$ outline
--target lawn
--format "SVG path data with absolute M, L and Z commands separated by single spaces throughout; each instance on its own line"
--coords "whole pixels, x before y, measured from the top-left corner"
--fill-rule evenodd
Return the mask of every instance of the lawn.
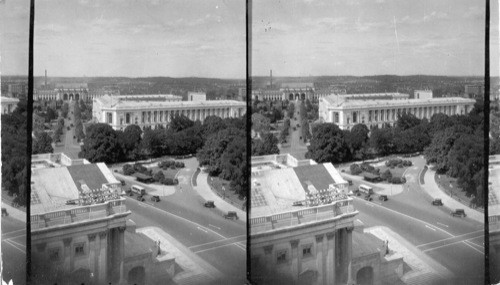
M 175 169 L 167 168 L 166 170 L 162 170 L 166 178 L 170 178 L 174 179 L 178 172 L 179 172 L 180 168 L 178 170 L 177 168 Z M 157 167 L 148 168 L 151 169 L 153 171 L 153 175 L 161 169 L 161 168 Z
M 214 191 L 216 193 L 222 198 L 239 208 L 245 210 L 246 206 L 246 201 L 241 199 L 237 196 L 240 196 L 234 192 L 235 191 L 230 190 L 230 182 L 226 180 L 224 180 L 218 177 L 214 177 L 208 176 L 208 183 Z M 222 189 L 224 188 L 225 190 Z
M 472 197 L 467 197 L 465 192 L 458 186 L 456 178 L 449 177 L 448 175 L 440 174 L 436 173 L 434 178 L 437 183 L 442 190 L 447 194 L 452 196 L 453 198 L 466 206 L 470 207 L 471 205 Z M 482 207 L 478 207 L 478 211 L 482 209 Z

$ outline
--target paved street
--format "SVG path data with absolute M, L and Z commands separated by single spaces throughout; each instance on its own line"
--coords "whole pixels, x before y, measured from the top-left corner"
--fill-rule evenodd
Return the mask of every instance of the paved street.
M 294 116 L 290 120 L 290 136 L 289 138 L 290 146 L 285 148 L 280 148 L 280 153 L 288 153 L 298 159 L 305 159 L 305 154 L 307 151 L 307 147 L 305 143 L 300 138 L 302 135 L 302 128 L 300 120 L 301 119 L 299 111 L 300 107 L 301 100 L 295 101 L 290 101 L 295 103 L 295 112 Z M 301 127 L 296 127 L 298 123 Z M 294 126 L 296 129 L 295 131 L 293 130 Z
M 472 219 L 454 217 L 450 215 L 451 210 L 445 206 L 432 206 L 430 197 L 419 183 L 418 176 L 423 166 L 423 158 L 412 158 L 416 165 L 407 169 L 406 176 L 408 180 L 407 186 L 403 187 L 403 191 L 394 191 L 395 195 L 389 196 L 389 201 L 383 202 L 376 199 L 372 203 L 356 197 L 354 203 L 356 209 L 360 211 L 358 218 L 365 226 L 386 226 L 403 237 L 423 252 L 450 270 L 455 276 L 455 280 L 450 280 L 450 284 L 482 284 L 484 279 L 484 225 Z M 354 180 L 354 185 L 349 187 L 357 187 L 361 180 Z
M 1 240 L 2 270 L 2 279 L 6 282 L 13 281 L 13 284 L 26 284 L 26 271 L 25 267 L 26 261 L 26 224 L 10 216 L 1 217 L 1 230 L 2 236 Z
M 246 230 L 245 217 L 240 217 L 240 220 L 228 220 L 223 217 L 223 212 L 217 208 L 213 209 L 205 208 L 202 204 L 206 201 L 192 188 L 191 179 L 198 165 L 195 158 L 184 160 L 186 168 L 182 169 L 178 175 L 180 183 L 176 188 L 174 193 L 167 191 L 170 195 L 161 197 L 161 202 L 151 202 L 150 196 L 146 196 L 146 202 L 139 202 L 133 197 L 127 197 L 127 207 L 132 213 L 130 217 L 137 225 L 138 229 L 144 227 L 159 227 L 179 242 L 218 270 L 225 278 L 220 284 L 243 284 L 246 276 Z M 202 182 L 198 178 L 198 185 Z

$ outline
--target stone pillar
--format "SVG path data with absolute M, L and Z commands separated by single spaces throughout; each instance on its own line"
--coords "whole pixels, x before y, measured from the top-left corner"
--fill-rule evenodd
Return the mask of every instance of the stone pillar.
M 326 267 L 327 277 L 326 284 L 335 284 L 336 276 L 336 262 L 335 264 L 336 250 L 335 245 L 336 243 L 335 232 L 330 232 L 326 234 L 327 239 L 327 243 L 326 248 L 327 246 Z
M 273 254 L 272 256 L 273 249 L 273 245 L 268 245 L 263 247 L 265 255 L 265 259 L 264 257 L 265 263 L 262 265 L 264 266 L 266 271 L 271 271 L 274 267 Z
M 127 227 L 123 226 L 118 228 L 118 255 L 117 262 L 119 270 L 119 284 L 124 284 L 124 274 L 123 270 L 124 250 L 124 233 L 126 228 Z
M 294 279 L 294 282 L 297 283 L 299 274 L 300 274 L 300 269 L 301 265 L 298 249 L 299 240 L 297 238 L 296 240 L 292 240 L 290 241 L 291 247 L 291 259 L 292 263 L 291 268 L 292 275 Z
M 71 249 L 71 244 L 72 238 L 65 238 L 63 239 L 64 249 L 64 255 L 63 260 L 64 258 L 64 263 L 63 267 L 65 272 L 71 272 L 73 268 L 72 268 Z
M 97 268 L 96 255 L 96 248 L 97 250 L 96 241 L 96 234 L 94 233 L 91 234 L 88 234 L 89 245 L 88 249 L 89 259 L 89 268 L 94 277 L 95 276 L 98 270 Z
M 347 227 L 345 230 L 345 237 L 347 246 L 346 251 L 346 263 L 348 267 L 352 260 L 352 232 L 354 228 L 354 227 L 350 226 L 352 227 Z M 349 272 L 347 272 L 346 279 L 346 281 L 350 281 L 347 279 L 349 275 Z
M 326 271 L 325 269 L 326 265 L 325 263 L 326 255 L 326 251 L 324 247 L 323 247 L 325 243 L 323 242 L 324 238 L 324 234 L 320 234 L 315 236 L 316 240 L 316 260 L 318 275 L 318 280 L 317 284 L 321 285 L 325 285 L 327 279 L 325 275 Z
M 108 231 L 104 231 L 99 233 L 98 249 L 97 253 L 98 257 L 98 278 L 99 284 L 105 284 L 111 278 L 108 278 L 107 266 L 109 257 L 107 254 L 108 250 L 107 246 L 108 242 L 107 241 Z

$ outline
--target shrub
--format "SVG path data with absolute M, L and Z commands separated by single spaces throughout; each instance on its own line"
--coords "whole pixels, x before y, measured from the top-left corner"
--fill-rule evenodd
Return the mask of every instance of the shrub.
M 153 178 L 156 182 L 160 182 L 161 183 L 164 179 L 165 177 L 163 171 L 160 170 L 154 174 Z
M 392 177 L 392 174 L 388 168 L 387 170 L 382 173 L 381 177 L 382 179 L 387 181 L 391 181 Z
M 358 175 L 362 173 L 363 172 L 359 165 L 357 164 L 353 164 L 351 165 L 350 166 L 350 171 L 352 175 Z
M 401 184 L 406 183 L 406 179 L 403 177 L 393 177 L 391 181 L 391 183 L 396 184 Z
M 175 167 L 178 168 L 184 168 L 185 166 L 183 162 L 175 162 Z
M 135 173 L 135 171 L 134 166 L 133 166 L 129 164 L 125 164 L 122 168 L 124 175 L 131 175 Z
M 168 185 L 174 185 L 174 182 L 172 178 L 165 177 L 163 181 L 163 184 Z

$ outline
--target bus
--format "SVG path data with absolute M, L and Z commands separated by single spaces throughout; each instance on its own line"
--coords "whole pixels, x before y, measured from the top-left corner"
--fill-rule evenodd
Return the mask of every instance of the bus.
M 142 187 L 137 185 L 133 185 L 131 186 L 131 190 L 134 194 L 135 193 L 139 195 L 145 195 L 146 193 L 145 189 Z
M 374 194 L 373 188 L 372 187 L 361 184 L 358 189 L 359 193 L 366 194 L 366 195 L 370 195 Z

